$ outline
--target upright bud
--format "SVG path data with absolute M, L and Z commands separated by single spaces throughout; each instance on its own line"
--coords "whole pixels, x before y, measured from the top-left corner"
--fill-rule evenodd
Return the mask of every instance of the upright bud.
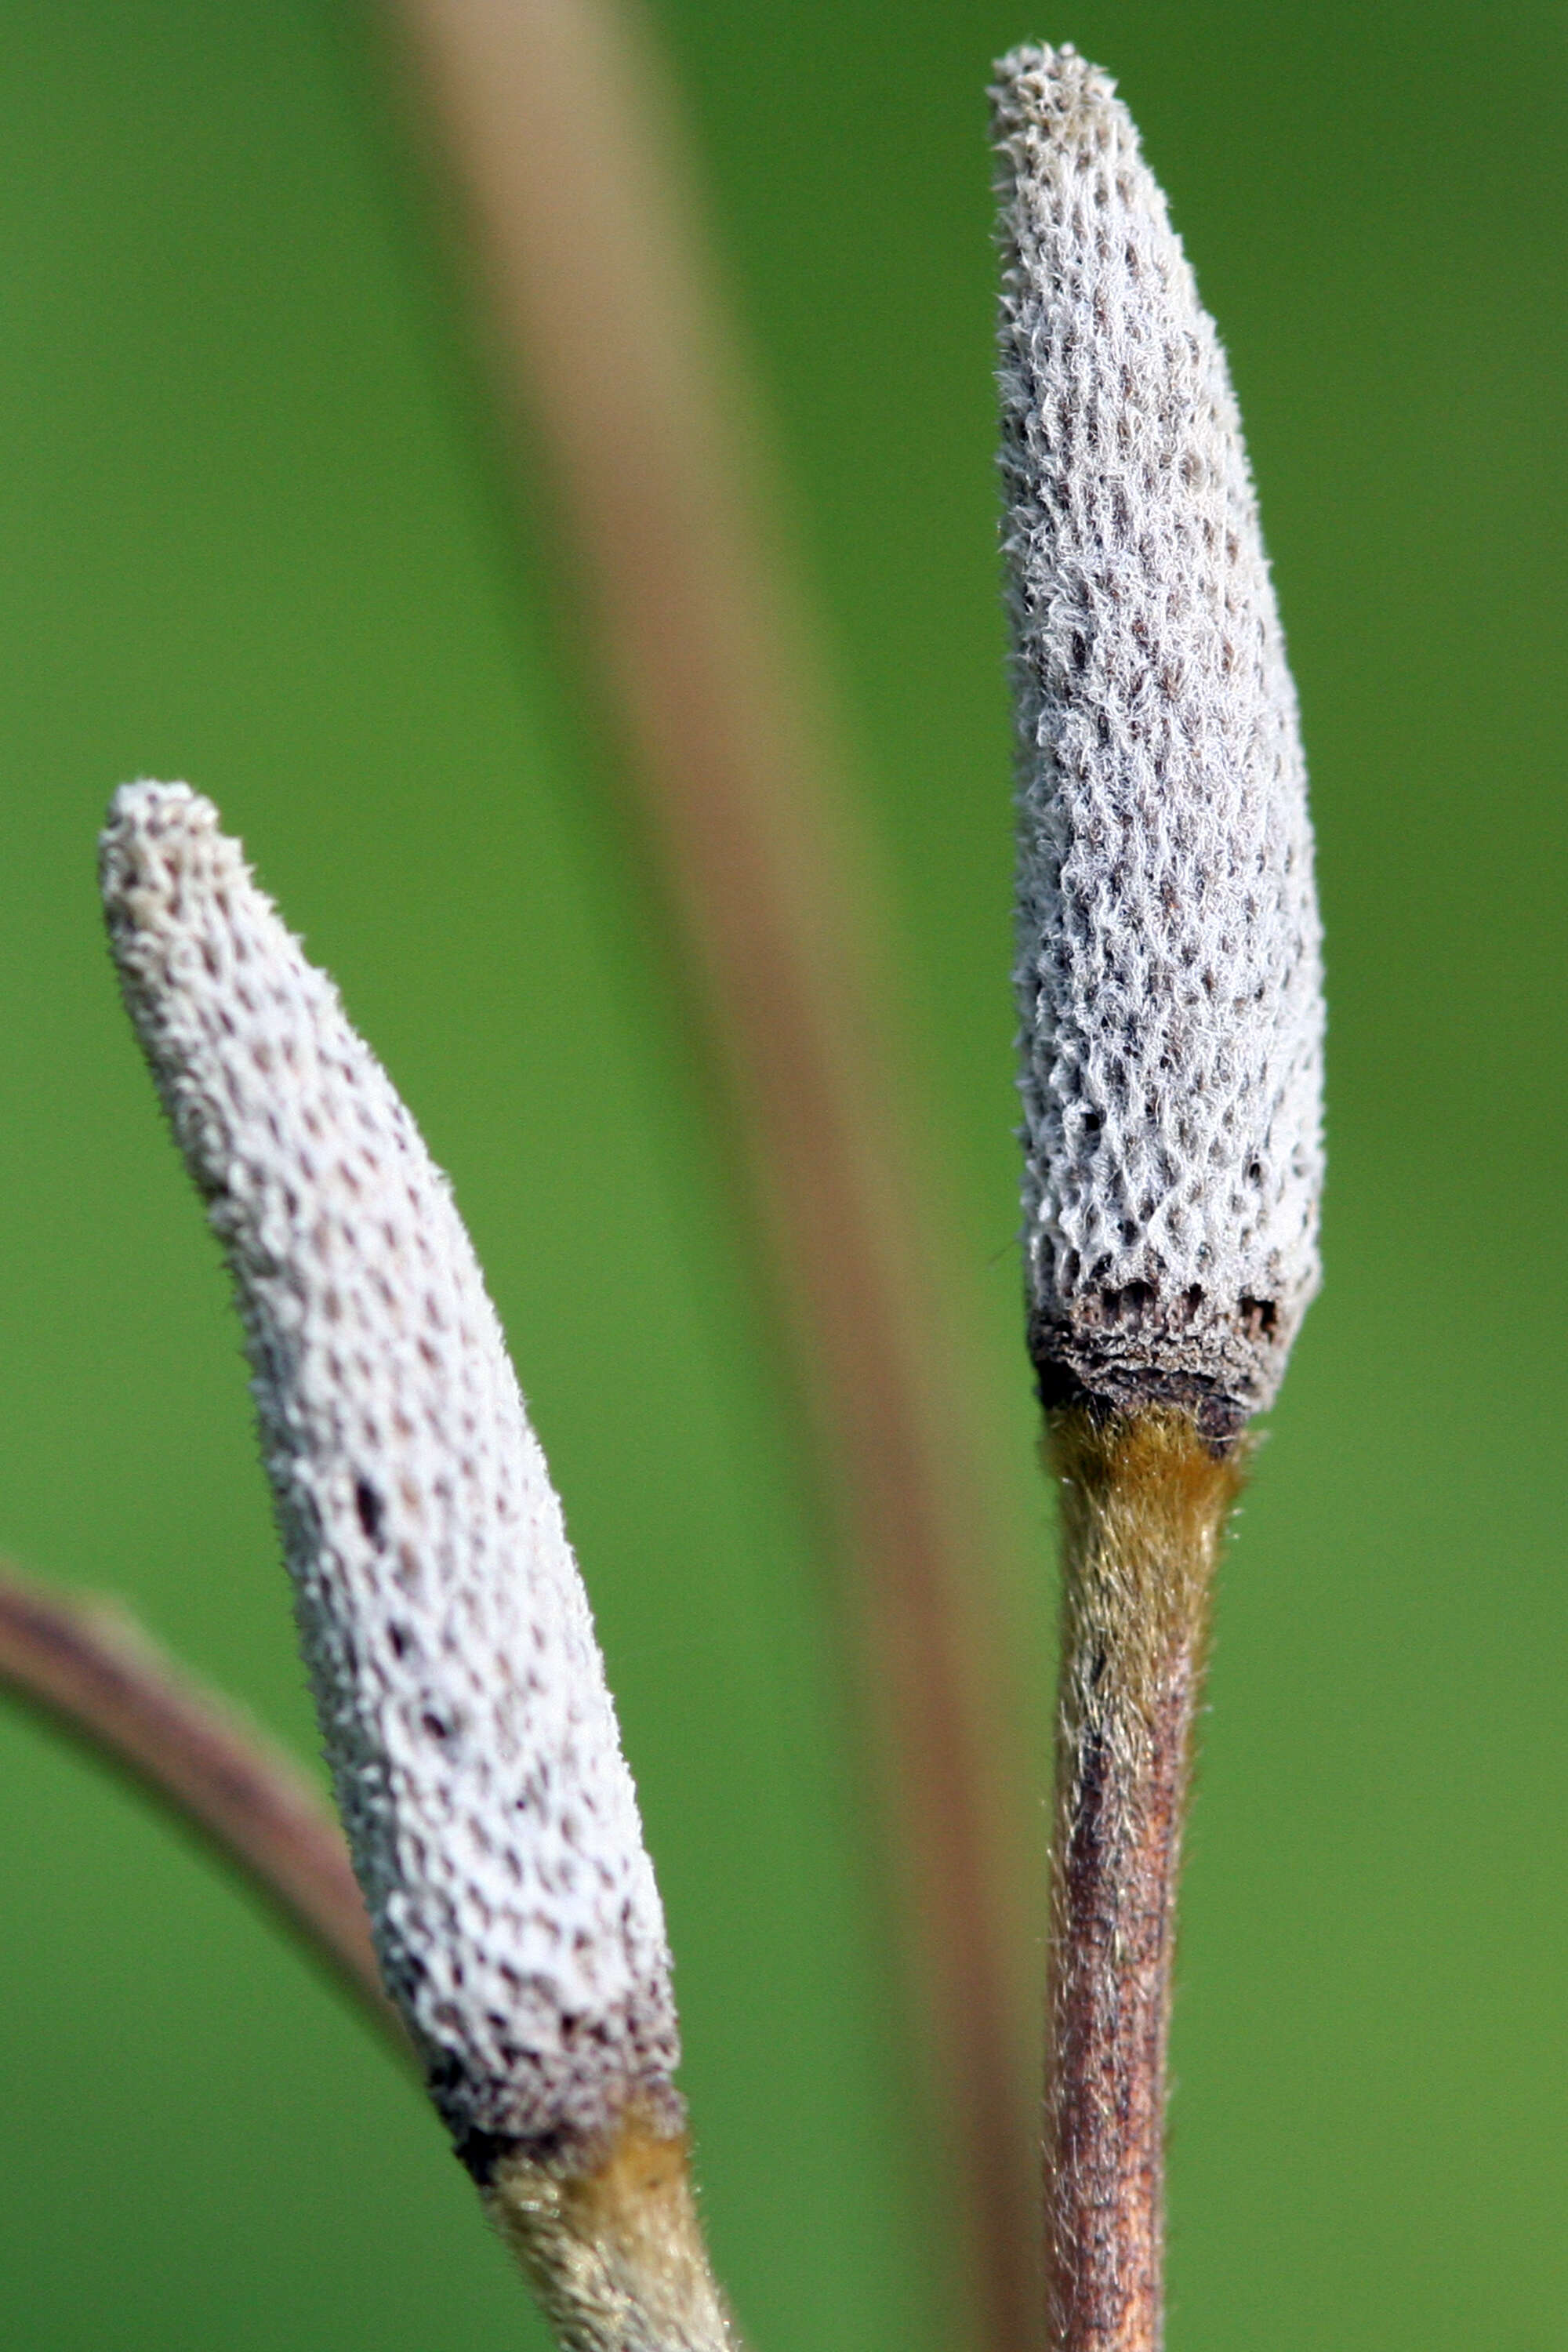
M 1024 1198 L 1031 1349 L 1047 1404 L 1086 1401 L 1124 1411 L 1175 1404 L 1219 1440 L 1272 1398 L 1318 1276 L 1322 1003 L 1310 835 L 1296 709 L 1226 360 L 1115 85 L 1069 49 L 1035 48 L 1004 59 L 993 96 L 1005 270 L 1000 319 L 1005 544 L 1018 732 L 1018 962 L 1026 1150 Z

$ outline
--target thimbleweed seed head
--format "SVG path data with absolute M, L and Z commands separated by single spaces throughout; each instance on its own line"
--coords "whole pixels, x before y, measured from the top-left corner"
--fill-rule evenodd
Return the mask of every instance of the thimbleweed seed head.
M 1005 545 L 1019 745 L 1018 991 L 1022 1027 L 1026 1265 L 1033 1353 L 1047 1403 L 1086 1398 L 1119 1408 L 1178 1403 L 1220 1437 L 1273 1398 L 1299 1320 L 1318 1285 L 1322 1005 L 1311 844 L 1296 707 L 1226 360 L 1115 85 L 1069 49 L 1026 48 L 1002 61 L 993 98 L 1005 270 L 1000 320 Z
M 483 1280 L 447 1188 L 384 1072 L 347 1022 L 332 982 L 308 962 L 205 800 L 184 786 L 142 783 L 117 793 L 101 842 L 101 878 L 110 940 L 131 1016 L 236 1281 L 261 1433 L 327 1753 L 386 1981 L 426 2061 L 433 2095 L 466 2158 L 483 2173 L 499 2142 L 593 2143 L 627 2111 L 678 2129 L 678 2037 L 664 1923 L 584 1592 Z

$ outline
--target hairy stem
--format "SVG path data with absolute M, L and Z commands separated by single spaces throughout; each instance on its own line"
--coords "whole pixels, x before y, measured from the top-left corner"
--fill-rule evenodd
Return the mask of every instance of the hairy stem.
M 1048 1450 L 1063 1486 L 1063 1630 L 1058 1717 L 1046 2118 L 1047 2312 L 1049 2352 L 1157 2352 L 1163 2340 L 1163 2132 L 1176 1893 L 1195 1706 L 1202 1683 L 1213 1568 L 1242 1474 L 1236 1455 L 1215 1452 L 1185 1412 L 1164 1410 L 1101 1418 L 1076 1409 L 1052 1417 Z
M 6 1571 L 0 1574 L 0 1684 L 133 1779 L 237 1870 L 316 1954 L 405 2059 L 413 2055 L 401 2022 L 382 1987 L 364 1908 L 338 1824 L 302 1772 L 236 1717 L 227 1706 L 172 1664 L 119 1607 L 74 1600 Z
M 556 2329 L 563 2352 L 740 2352 L 740 2341 L 708 2266 L 683 2135 L 671 2137 L 658 2120 L 632 2109 L 594 2160 L 584 2164 L 575 2152 L 541 2152 L 520 2147 L 497 2162 L 484 2192 L 487 2208 Z

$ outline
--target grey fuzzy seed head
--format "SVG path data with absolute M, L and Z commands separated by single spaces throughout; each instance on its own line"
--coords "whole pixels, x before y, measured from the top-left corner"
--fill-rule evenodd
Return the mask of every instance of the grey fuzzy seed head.
M 346 1020 L 335 989 L 285 928 L 209 803 L 183 785 L 141 783 L 117 793 L 100 847 L 103 901 L 125 1001 L 237 1285 L 258 1418 L 327 1754 L 386 1981 L 426 2062 L 433 2095 L 470 2160 L 491 2140 L 570 2139 L 610 2127 L 629 2099 L 678 2121 L 678 2037 L 664 1923 L 584 1591 L 478 1265 L 449 1192 L 385 1073 Z
M 1273 1399 L 1297 1326 L 1319 1283 L 1322 1000 L 1311 843 L 1297 710 L 1226 360 L 1115 85 L 1068 48 L 1018 49 L 1001 63 L 992 94 L 1004 267 L 999 329 L 1005 555 L 1018 735 L 1018 961 L 1025 1150 L 1024 1215 L 1031 1346 L 1047 1403 L 1083 1395 L 1121 1409 L 1175 1402 L 1220 1436 Z

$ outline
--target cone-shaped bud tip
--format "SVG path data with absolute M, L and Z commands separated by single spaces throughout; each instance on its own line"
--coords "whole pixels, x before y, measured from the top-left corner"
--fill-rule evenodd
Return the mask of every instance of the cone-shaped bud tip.
M 999 331 L 1005 560 L 1018 734 L 1018 967 L 1026 1155 L 1024 1206 L 1031 1347 L 1047 1403 L 1087 1397 L 1121 1409 L 1178 1402 L 1219 1438 L 1273 1397 L 1299 1321 L 1318 1284 L 1322 1005 L 1311 843 L 1295 702 L 1226 362 L 1131 123 L 1110 80 L 1069 49 L 1037 48 L 1004 59 L 993 94 L 1004 266 Z

